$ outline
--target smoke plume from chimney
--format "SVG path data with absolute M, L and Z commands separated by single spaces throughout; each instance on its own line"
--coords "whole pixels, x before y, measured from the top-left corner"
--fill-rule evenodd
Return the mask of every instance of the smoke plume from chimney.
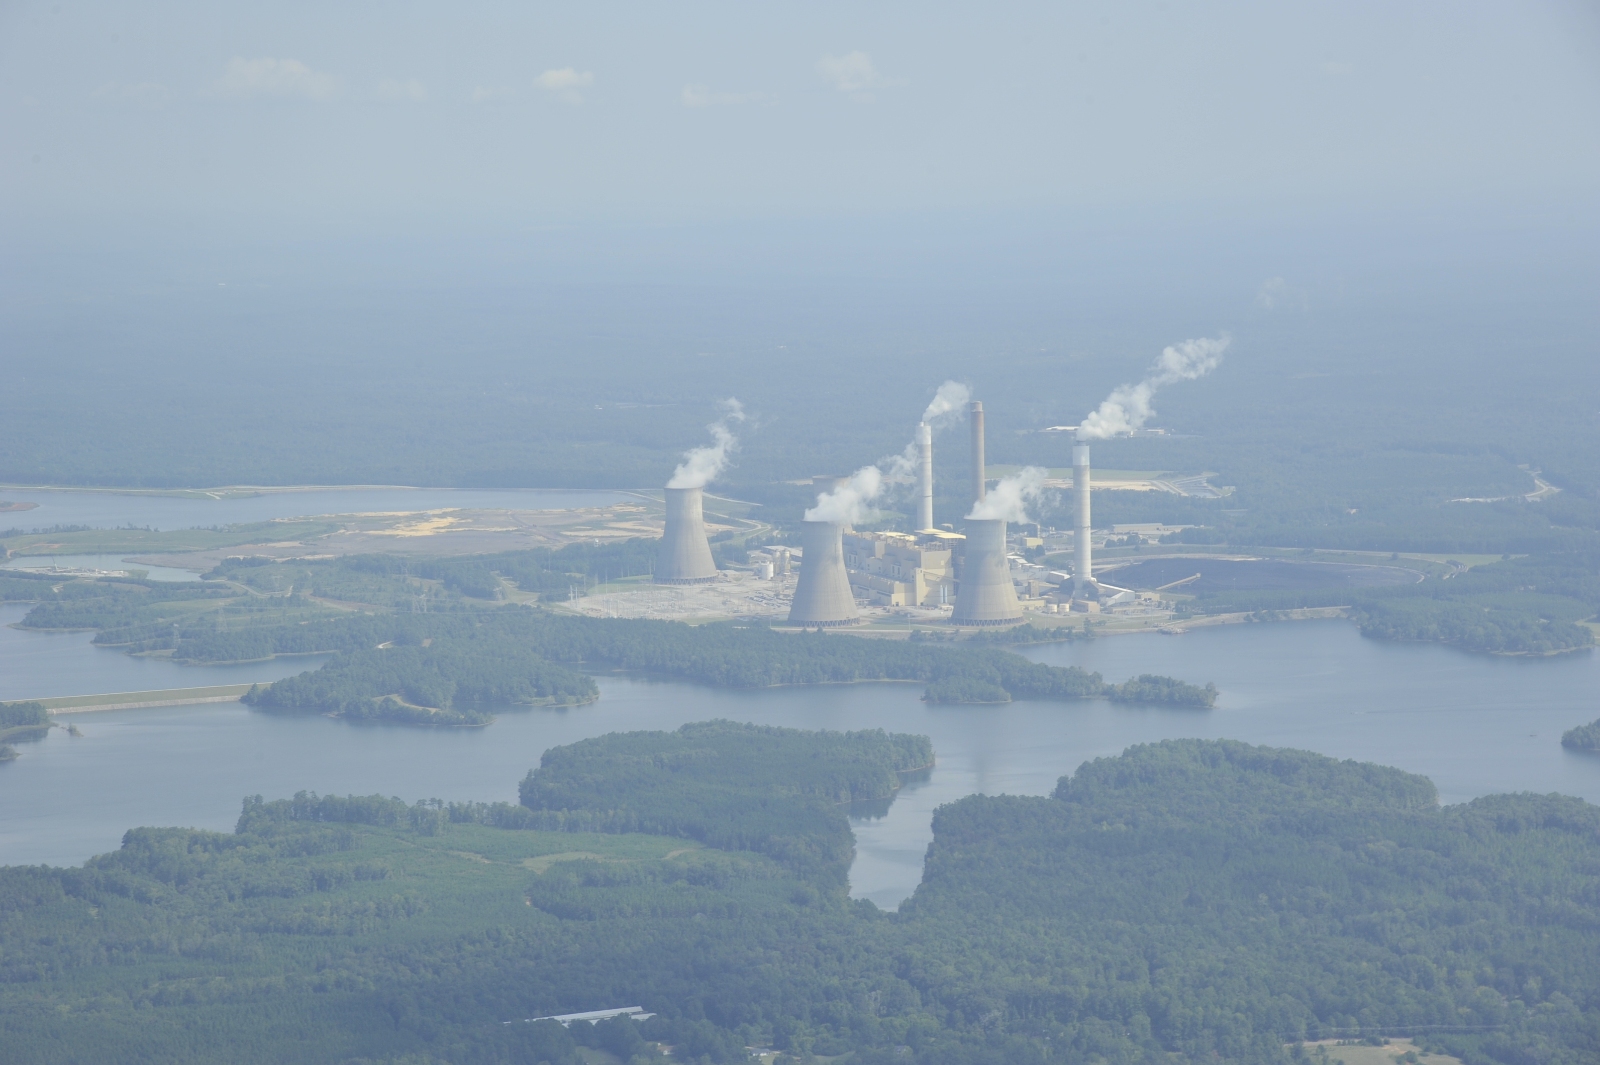
M 1003 478 L 979 501 L 974 504 L 966 516 L 968 520 L 1003 520 L 1009 522 L 1024 522 L 1029 520 L 1027 510 L 1029 504 L 1037 501 L 1043 490 L 1048 471 L 1038 467 L 1029 466 L 1008 477 Z
M 852 524 L 873 519 L 877 512 L 871 503 L 880 493 L 884 483 L 882 474 L 878 467 L 869 465 L 856 471 L 834 488 L 818 496 L 817 504 L 805 512 L 804 520 Z
M 1143 380 L 1136 384 L 1124 384 L 1115 389 L 1099 408 L 1084 419 L 1077 430 L 1077 440 L 1105 439 L 1140 428 L 1152 414 L 1151 398 L 1160 387 L 1179 381 L 1196 379 L 1208 373 L 1220 363 L 1223 351 L 1229 346 L 1230 338 L 1225 335 L 1215 339 L 1192 339 L 1165 348 Z
M 706 427 L 714 439 L 711 445 L 691 449 L 684 454 L 684 460 L 676 469 L 666 487 L 678 489 L 703 487 L 718 477 L 726 467 L 731 452 L 737 448 L 738 441 L 730 426 L 744 421 L 745 415 L 738 400 L 731 397 L 720 402 L 724 412 L 721 418 Z

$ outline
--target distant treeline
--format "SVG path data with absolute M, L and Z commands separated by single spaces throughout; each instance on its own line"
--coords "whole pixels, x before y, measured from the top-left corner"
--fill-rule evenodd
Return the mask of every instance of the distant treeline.
M 1417 584 L 1371 589 L 1336 588 L 1284 591 L 1212 592 L 1195 596 L 1192 608 L 1207 613 L 1247 612 L 1329 606 L 1351 606 L 1363 634 L 1372 638 L 1450 643 L 1473 650 L 1507 653 L 1548 653 L 1594 646 L 1594 632 L 1579 622 L 1600 612 L 1600 552 L 1525 557 L 1481 565 L 1443 579 L 1431 577 Z

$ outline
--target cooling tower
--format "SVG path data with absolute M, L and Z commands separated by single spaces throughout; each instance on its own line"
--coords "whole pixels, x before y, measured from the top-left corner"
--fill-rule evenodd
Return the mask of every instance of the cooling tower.
M 1086 442 L 1075 442 L 1073 449 L 1073 480 L 1075 504 L 1075 531 L 1074 598 L 1083 599 L 1093 590 L 1090 536 L 1091 515 L 1090 496 L 1090 469 L 1089 446 Z
M 843 558 L 842 543 L 843 523 L 807 520 L 802 522 L 802 556 L 798 581 L 788 620 L 790 624 L 832 627 L 856 624 L 861 620 L 856 608 Z
M 666 515 L 664 535 L 659 548 L 654 578 L 657 583 L 684 585 L 710 582 L 716 579 L 717 571 L 709 546 L 703 520 L 702 501 L 702 488 L 665 488 Z
M 1022 613 L 1011 579 L 1006 547 L 1006 522 L 1002 520 L 969 520 L 965 522 L 966 542 L 959 589 L 951 621 L 956 625 L 981 626 L 1013 624 L 1022 621 Z
M 932 433 L 931 428 L 925 421 L 918 426 L 918 438 L 920 453 L 920 496 L 917 522 L 916 531 L 926 531 L 934 529 L 933 514 L 933 476 Z
M 984 436 L 985 432 L 983 407 L 981 401 L 971 401 L 969 408 L 971 427 L 972 453 L 972 499 L 974 503 L 984 500 L 986 492 L 986 473 Z

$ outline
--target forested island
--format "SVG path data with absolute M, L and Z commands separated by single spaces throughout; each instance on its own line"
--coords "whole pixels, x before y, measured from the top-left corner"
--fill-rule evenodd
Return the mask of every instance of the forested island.
M 143 827 L 81 869 L 0 868 L 0 1038 L 9 1056 L 43 1065 L 88 1060 L 368 1063 L 580 1063 L 580 1043 L 628 1060 L 748 1061 L 747 1046 L 780 1050 L 786 1063 L 828 1056 L 846 1065 L 986 1065 L 994 1061 L 1289 1065 L 1299 1040 L 1403 1034 L 1474 1065 L 1581 1065 L 1600 1056 L 1600 901 L 1590 888 L 1600 856 L 1600 808 L 1558 796 L 1496 796 L 1442 809 L 1428 780 L 1388 768 L 1230 742 L 1168 741 L 1084 764 L 1048 797 L 968 797 L 937 812 L 923 883 L 896 914 L 846 896 L 850 835 L 841 801 L 892 793 L 901 774 L 932 757 L 925 738 L 881 733 L 817 733 L 710 722 L 674 731 L 607 736 L 549 751 L 521 786 L 522 805 L 301 795 L 285 800 L 247 799 L 233 834 Z M 588 1027 L 503 1021 L 634 1004 L 657 1017 Z
M 1562 746 L 1571 749 L 1593 751 L 1600 751 L 1600 718 L 1588 725 L 1576 727 L 1565 732 L 1561 739 Z
M 299 710 L 418 721 L 397 699 L 451 712 L 437 723 L 477 724 L 466 703 L 587 701 L 595 696 L 593 682 L 569 667 L 605 667 L 670 676 L 718 686 L 744 688 L 869 681 L 923 682 L 930 702 L 1005 702 L 1015 698 L 1057 700 L 1103 697 L 1119 701 L 1210 707 L 1217 690 L 1163 677 L 1145 676 L 1121 685 L 1108 685 L 1098 673 L 1035 663 L 995 647 L 943 647 L 815 633 L 781 633 L 762 625 L 729 623 L 698 625 L 638 619 L 597 619 L 519 608 L 504 609 L 461 615 L 397 615 L 349 618 L 255 629 L 247 633 L 253 649 L 272 653 L 337 652 L 337 657 L 322 668 L 255 690 L 246 701 L 266 709 Z M 202 637 L 177 649 L 190 661 L 234 653 L 235 633 L 218 638 Z
M 51 727 L 50 717 L 45 705 L 35 701 L 0 703 L 0 741 L 16 738 L 35 736 L 43 733 Z

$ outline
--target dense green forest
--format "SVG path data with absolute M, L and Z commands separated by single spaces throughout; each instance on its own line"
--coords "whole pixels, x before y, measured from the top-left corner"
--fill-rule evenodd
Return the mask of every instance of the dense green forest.
M 148 828 L 129 831 L 120 850 L 75 869 L 0 868 L 0 1039 L 18 1061 L 447 1062 L 577 1062 L 577 1039 L 623 1060 L 662 1060 L 650 1043 L 674 1046 L 674 1060 L 740 1062 L 749 1045 L 864 1064 L 1290 1062 L 1296 1039 L 1403 1033 L 1475 1065 L 1581 1065 L 1600 1055 L 1600 810 L 1561 796 L 1496 796 L 1441 809 L 1429 781 L 1392 769 L 1228 742 L 1168 741 L 1085 764 L 1048 798 L 970 797 L 937 811 L 923 884 L 896 915 L 846 898 L 842 880 L 851 845 L 839 800 L 892 792 L 897 774 L 929 757 L 925 739 L 872 733 L 804 733 L 712 722 L 671 732 L 608 736 L 549 752 L 523 785 L 524 807 L 299 794 L 292 800 L 247 799 L 234 834 Z M 640 1005 L 658 1017 L 596 1030 L 498 1022 L 619 1005 Z
M 1493 562 L 1414 584 L 1374 589 L 1327 588 L 1284 591 L 1221 591 L 1197 595 L 1190 609 L 1210 613 L 1275 610 L 1320 606 L 1352 606 L 1363 635 L 1379 639 L 1443 642 L 1481 651 L 1543 654 L 1594 646 L 1594 631 L 1579 622 L 1600 613 L 1600 551 L 1530 556 Z
M 1036 664 L 1004 650 L 981 647 L 941 647 L 819 633 L 781 633 L 762 625 L 727 623 L 694 626 L 656 620 L 587 618 L 546 611 L 510 607 L 467 615 L 399 615 L 350 618 L 258 629 L 251 637 L 276 652 L 338 651 L 342 656 L 323 668 L 271 686 L 255 698 L 263 705 L 276 705 L 279 684 L 294 692 L 292 705 L 331 710 L 338 699 L 381 697 L 402 681 L 382 668 L 390 652 L 371 650 L 383 643 L 419 644 L 425 637 L 439 640 L 446 653 L 457 654 L 455 637 L 494 640 L 505 656 L 521 656 L 530 670 L 550 669 L 550 663 L 610 667 L 677 677 L 723 687 L 742 687 L 894 680 L 934 683 L 934 701 L 1004 701 L 993 697 L 970 700 L 948 698 L 969 690 L 986 696 L 1001 691 L 1008 698 L 1057 700 L 1095 697 L 1207 707 L 1215 703 L 1216 689 L 1163 678 L 1157 683 L 1109 685 L 1095 672 Z M 195 647 L 178 646 L 189 660 L 202 660 L 208 645 L 200 640 Z M 559 697 L 580 694 L 569 685 L 550 689 Z M 395 658 L 420 667 L 426 655 Z M 483 661 L 485 672 L 512 668 Z
M 259 709 L 283 712 L 322 712 L 357 720 L 384 720 L 437 725 L 478 725 L 494 720 L 485 708 L 495 705 L 572 705 L 595 700 L 599 695 L 593 679 L 531 653 L 528 644 L 500 626 L 482 624 L 450 636 L 424 638 L 416 645 L 367 647 L 342 653 L 321 668 L 259 688 L 253 686 L 243 701 Z
M 1563 734 L 1561 742 L 1563 747 L 1580 750 L 1600 751 L 1600 718 L 1594 722 L 1568 730 Z
M 38 701 L 0 703 L 0 741 L 22 737 L 36 737 L 51 727 L 50 716 L 45 706 Z

